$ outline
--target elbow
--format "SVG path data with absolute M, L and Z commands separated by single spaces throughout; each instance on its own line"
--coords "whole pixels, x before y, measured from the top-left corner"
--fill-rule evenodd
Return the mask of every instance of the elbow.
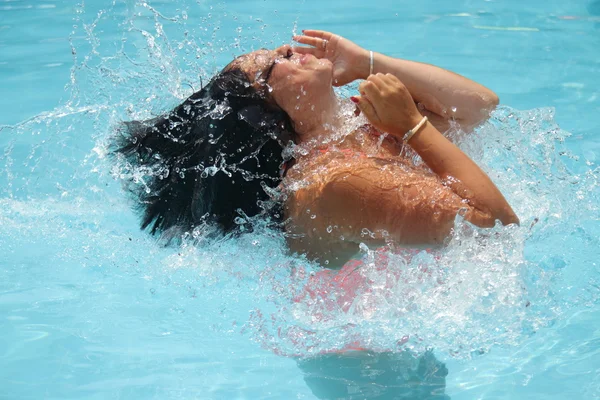
M 503 225 L 508 225 L 513 224 L 520 225 L 520 221 L 518 217 L 514 212 L 512 209 L 509 209 L 507 213 L 506 213 L 500 218 L 499 218 Z
M 486 120 L 499 104 L 499 97 L 492 91 L 490 90 L 483 93 L 479 93 L 479 107 L 480 113 L 482 120 Z
M 520 225 L 519 219 L 512 209 L 510 207 L 507 209 L 498 210 L 495 212 L 490 210 L 472 209 L 470 213 L 467 214 L 466 219 L 475 225 L 482 228 L 491 228 L 495 226 L 498 220 L 505 226 L 513 224 Z
M 478 92 L 472 102 L 472 107 L 469 113 L 463 117 L 462 122 L 469 126 L 474 127 L 484 122 L 488 119 L 499 103 L 499 98 L 493 91 L 488 91 L 484 92 Z
M 484 109 L 487 110 L 487 114 L 489 115 L 499 104 L 499 98 L 497 94 L 491 91 L 488 92 L 490 93 L 486 93 L 483 97 L 484 103 Z

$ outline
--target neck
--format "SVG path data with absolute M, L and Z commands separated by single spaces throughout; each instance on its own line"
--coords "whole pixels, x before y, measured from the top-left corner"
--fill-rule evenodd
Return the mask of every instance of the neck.
M 295 128 L 298 135 L 298 144 L 306 143 L 314 140 L 321 141 L 325 137 L 330 135 L 336 131 L 341 124 L 339 113 L 339 101 L 332 88 L 330 95 L 313 103 L 308 103 L 307 109 L 302 110 L 298 110 L 298 114 L 301 114 L 303 118 L 292 118 L 296 121 Z

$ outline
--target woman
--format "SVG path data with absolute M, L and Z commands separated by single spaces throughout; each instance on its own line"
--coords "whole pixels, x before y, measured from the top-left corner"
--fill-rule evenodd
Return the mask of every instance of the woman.
M 517 217 L 500 192 L 483 171 L 441 133 L 453 122 L 468 130 L 485 120 L 498 101 L 497 96 L 486 88 L 463 77 L 433 66 L 392 58 L 366 51 L 350 41 L 328 32 L 310 30 L 293 39 L 310 47 L 283 46 L 273 51 L 261 50 L 239 57 L 231 63 L 206 86 L 166 116 L 149 121 L 126 123 L 115 152 L 124 156 L 143 184 L 134 189 L 144 214 L 142 228 L 150 227 L 151 233 L 167 232 L 170 237 L 206 222 L 216 225 L 224 232 L 235 231 L 241 218 L 273 210 L 272 203 L 279 201 L 283 208 L 270 213 L 276 219 L 284 218 L 290 248 L 331 266 L 342 265 L 358 251 L 360 242 L 375 246 L 388 242 L 409 246 L 430 246 L 442 243 L 451 231 L 457 213 L 479 227 L 492 227 L 498 219 L 504 224 L 518 223 Z M 370 124 L 361 126 L 360 118 L 344 111 L 344 104 L 332 89 L 359 79 L 364 79 L 352 100 Z M 426 166 L 415 166 L 410 156 L 414 151 Z M 291 140 L 296 144 L 281 157 Z
M 485 120 L 498 101 L 497 96 L 485 87 L 440 68 L 370 53 L 344 38 L 323 31 L 305 31 L 294 40 L 310 47 L 283 46 L 273 51 L 261 50 L 237 58 L 200 90 L 168 114 L 150 121 L 125 123 L 114 149 L 130 171 L 125 175 L 143 213 L 142 227 L 171 238 L 200 227 L 217 226 L 221 233 L 237 232 L 247 217 L 263 214 L 282 222 L 290 248 L 334 268 L 342 265 L 359 250 L 359 242 L 377 246 L 387 242 L 409 246 L 432 246 L 443 242 L 459 213 L 477 226 L 490 227 L 499 219 L 503 224 L 518 223 L 516 216 L 499 191 L 481 169 L 440 133 L 456 122 L 466 131 Z M 322 398 L 364 398 L 375 394 L 381 398 L 396 398 L 399 392 L 411 398 L 444 398 L 446 367 L 430 355 L 420 357 L 414 374 L 398 374 L 407 353 L 373 353 L 357 342 L 339 352 L 298 361 L 314 394 Z M 360 279 L 344 279 L 355 264 L 347 263 L 345 269 L 333 277 L 317 274 L 312 280 L 325 283 L 322 293 L 308 285 L 305 296 L 328 299 L 333 289 L 340 300 L 353 296 Z M 363 78 L 357 95 L 351 98 L 362 115 L 347 111 L 351 102 L 338 99 L 333 88 Z M 426 165 L 416 166 L 412 159 L 416 153 Z

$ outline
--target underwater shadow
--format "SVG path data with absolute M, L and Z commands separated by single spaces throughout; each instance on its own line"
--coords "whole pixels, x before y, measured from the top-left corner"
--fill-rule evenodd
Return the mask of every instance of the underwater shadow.
M 399 353 L 380 353 L 365 351 L 349 351 L 344 353 L 334 354 L 326 354 L 298 360 L 298 365 L 304 374 L 304 379 L 314 395 L 320 399 L 342 399 L 347 400 L 372 399 L 385 400 L 400 399 L 423 400 L 447 400 L 451 398 L 445 394 L 445 381 L 448 371 L 444 364 L 439 361 L 434 357 L 433 353 L 429 351 L 418 357 L 406 351 Z

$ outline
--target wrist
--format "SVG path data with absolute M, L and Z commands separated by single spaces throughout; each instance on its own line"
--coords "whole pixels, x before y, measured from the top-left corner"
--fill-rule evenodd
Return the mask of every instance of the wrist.
M 423 116 L 416 125 L 405 133 L 402 139 L 403 142 L 407 143 L 422 129 L 424 129 L 424 127 L 428 121 L 428 117 L 427 116 Z
M 423 119 L 423 115 L 417 111 L 415 114 L 407 118 L 405 124 L 400 125 L 396 125 L 393 130 L 386 131 L 393 136 L 393 137 L 402 142 L 408 143 L 408 141 L 412 141 L 411 138 L 417 135 L 416 133 L 407 140 L 406 136 L 410 131 L 415 129 L 419 125 Z M 422 124 L 418 131 L 424 130 L 429 123 L 429 121 L 425 122 L 427 123 Z
M 356 63 L 354 64 L 355 68 L 355 79 L 362 79 L 364 80 L 368 78 L 370 73 L 370 51 L 365 49 L 361 49 L 361 50 Z
M 438 136 L 444 137 L 428 120 L 410 139 L 406 143 L 410 145 L 415 151 L 420 154 L 420 151 L 428 149 L 431 145 L 432 141 L 435 141 Z

